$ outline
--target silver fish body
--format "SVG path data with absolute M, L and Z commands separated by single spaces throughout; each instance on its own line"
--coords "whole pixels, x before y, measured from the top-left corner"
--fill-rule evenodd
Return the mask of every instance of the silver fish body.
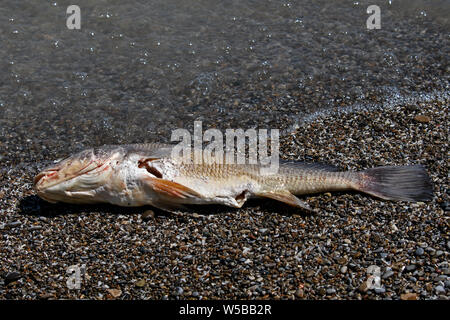
M 173 146 L 161 144 L 134 144 L 136 145 L 108 146 L 83 151 L 64 160 L 38 174 L 34 180 L 34 187 L 40 197 L 50 202 L 85 203 L 109 203 L 121 206 L 136 206 L 151 205 L 164 210 L 173 211 L 185 204 L 220 204 L 239 208 L 251 197 L 268 197 L 301 208 L 310 210 L 309 206 L 294 195 L 332 191 L 355 190 L 364 192 L 383 199 L 413 201 L 423 201 L 432 199 L 432 189 L 430 180 L 423 166 L 399 166 L 379 167 L 358 172 L 346 171 L 339 171 L 329 166 L 314 164 L 282 162 L 276 174 L 264 174 L 264 166 L 253 164 L 229 164 L 217 163 L 189 164 L 171 155 Z

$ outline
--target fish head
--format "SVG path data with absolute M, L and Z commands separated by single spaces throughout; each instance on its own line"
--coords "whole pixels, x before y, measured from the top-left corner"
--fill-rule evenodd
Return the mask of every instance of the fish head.
M 97 149 L 88 149 L 73 155 L 45 169 L 34 177 L 34 187 L 39 197 L 49 202 L 88 203 L 94 203 L 99 201 L 96 195 L 99 191 L 105 188 L 114 169 L 114 164 L 119 162 L 120 152 L 111 152 L 111 150 Z

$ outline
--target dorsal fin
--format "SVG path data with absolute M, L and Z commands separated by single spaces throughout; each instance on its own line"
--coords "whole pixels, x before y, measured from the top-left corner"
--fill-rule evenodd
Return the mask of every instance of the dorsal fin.
M 286 168 L 290 168 L 306 170 L 317 170 L 331 172 L 336 172 L 341 170 L 337 167 L 332 165 L 320 163 L 310 163 L 299 161 L 292 161 L 280 160 L 280 166 L 282 166 Z
M 129 153 L 135 153 L 140 154 L 148 158 L 163 158 L 170 157 L 173 149 L 174 145 L 169 144 L 155 143 L 143 143 L 141 144 L 129 144 L 121 146 Z

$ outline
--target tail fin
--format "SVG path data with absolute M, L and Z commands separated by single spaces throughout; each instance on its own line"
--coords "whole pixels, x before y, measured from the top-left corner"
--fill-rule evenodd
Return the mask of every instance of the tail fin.
M 411 166 L 388 166 L 373 168 L 358 172 L 359 177 L 358 190 L 383 199 L 390 200 L 401 200 L 414 202 L 431 200 L 433 196 L 431 181 L 424 167 L 419 165 Z

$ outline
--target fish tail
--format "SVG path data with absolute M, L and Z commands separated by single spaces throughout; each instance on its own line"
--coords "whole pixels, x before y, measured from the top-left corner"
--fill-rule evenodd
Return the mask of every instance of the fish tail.
M 368 169 L 357 173 L 358 177 L 356 185 L 356 189 L 382 199 L 391 200 L 400 200 L 416 202 L 417 201 L 427 201 L 433 199 L 433 194 L 431 180 L 425 168 L 420 165 L 414 165 L 410 166 L 386 166 Z

